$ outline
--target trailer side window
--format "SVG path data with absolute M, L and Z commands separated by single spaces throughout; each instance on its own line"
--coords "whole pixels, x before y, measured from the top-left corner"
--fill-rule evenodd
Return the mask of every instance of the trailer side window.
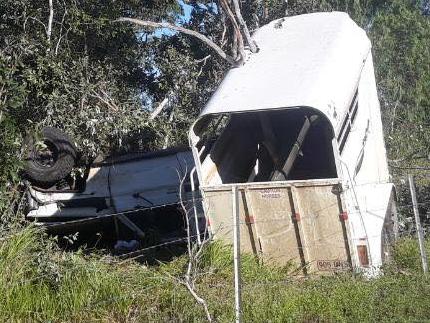
M 358 108 L 358 90 L 357 90 L 354 95 L 353 99 L 349 108 L 346 114 L 341 127 L 339 133 L 337 137 L 337 141 L 339 146 L 339 151 L 341 154 L 343 150 L 356 117 Z

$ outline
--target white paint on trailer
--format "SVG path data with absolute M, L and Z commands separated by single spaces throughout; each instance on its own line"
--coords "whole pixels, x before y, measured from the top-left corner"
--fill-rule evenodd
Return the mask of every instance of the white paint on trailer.
M 372 266 L 380 266 L 384 259 L 381 249 L 381 242 L 385 219 L 389 208 L 390 198 L 394 187 L 390 180 L 382 127 L 380 107 L 377 94 L 372 55 L 369 54 L 362 71 L 358 85 L 358 106 L 356 116 L 349 133 L 346 143 L 342 152 L 335 150 L 340 161 L 338 169 L 344 184 L 344 198 L 349 214 L 351 235 L 355 243 L 364 243 L 367 247 Z M 351 252 L 358 260 L 355 247 Z
M 390 180 L 383 134 L 380 108 L 377 94 L 370 42 L 364 31 L 353 22 L 346 13 L 333 12 L 329 13 L 317 13 L 285 18 L 270 23 L 262 27 L 255 33 L 254 38 L 259 45 L 260 51 L 250 55 L 244 66 L 229 71 L 223 81 L 191 128 L 189 135 L 201 188 L 207 195 L 225 187 L 210 153 L 200 164 L 200 123 L 208 116 L 226 115 L 274 110 L 288 110 L 309 107 L 321 112 L 329 121 L 335 135 L 332 141 L 338 178 L 343 183 L 342 202 L 348 215 L 347 226 L 352 262 L 355 267 L 361 267 L 357 248 L 364 246 L 369 257 L 369 267 L 379 267 L 383 262 L 382 239 L 385 224 L 389 219 L 394 188 Z M 342 152 L 337 139 L 343 129 L 348 129 Z M 356 92 L 358 97 L 357 111 L 354 116 L 352 103 Z M 214 205 L 208 205 L 207 216 L 213 216 Z M 273 181 L 264 184 L 277 186 Z M 342 127 L 347 119 L 346 128 Z
M 258 29 L 253 36 L 260 49 L 258 53 L 251 54 L 243 66 L 230 70 L 200 115 L 200 118 L 205 115 L 305 106 L 317 109 L 327 116 L 336 129 L 346 107 L 350 103 L 364 63 L 369 54 L 371 45 L 364 31 L 353 22 L 346 13 L 338 12 L 316 13 L 283 18 L 272 22 Z

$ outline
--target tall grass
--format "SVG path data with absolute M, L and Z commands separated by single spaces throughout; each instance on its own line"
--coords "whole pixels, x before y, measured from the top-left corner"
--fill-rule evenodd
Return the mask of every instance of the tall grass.
M 100 256 L 86 256 L 79 252 L 72 253 L 59 250 L 53 241 L 34 228 L 28 228 L 0 241 L 0 321 L 41 321 L 62 322 L 66 321 L 85 322 L 97 321 L 110 322 L 138 321 L 145 322 L 200 322 L 205 320 L 203 309 L 196 303 L 181 282 L 187 261 L 186 257 L 180 257 L 169 263 L 153 267 L 148 267 L 135 263 L 119 264 Z M 430 321 L 430 279 L 420 272 L 416 240 L 402 240 L 395 248 L 395 262 L 380 278 L 372 279 L 346 274 L 337 276 L 307 279 L 300 279 L 291 275 L 291 268 L 277 268 L 259 264 L 252 256 L 245 256 L 242 263 L 244 322 L 367 322 Z M 199 263 L 199 275 L 194 288 L 207 300 L 211 314 L 218 322 L 231 322 L 233 318 L 233 293 L 232 254 L 230 248 L 214 243 L 207 249 Z
M 92 261 L 83 257 L 79 254 L 63 253 L 56 249 L 53 241 L 48 239 L 38 230 L 31 228 L 17 233 L 0 244 L 0 318 L 11 320 L 39 320 L 44 321 L 51 320 L 55 321 L 84 320 L 88 319 L 88 314 L 94 318 L 103 317 L 113 310 L 119 312 L 126 309 L 127 305 L 125 294 L 121 287 L 121 278 L 116 271 L 111 271 L 109 265 L 101 261 Z M 105 303 L 111 298 L 113 302 Z

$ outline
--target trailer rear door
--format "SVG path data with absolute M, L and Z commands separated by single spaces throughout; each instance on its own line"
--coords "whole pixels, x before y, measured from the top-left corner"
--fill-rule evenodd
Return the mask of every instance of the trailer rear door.
M 293 264 L 296 268 L 301 268 L 304 273 L 339 271 L 351 268 L 351 261 L 348 238 L 348 220 L 343 206 L 338 180 L 308 180 L 304 181 L 239 184 L 239 197 L 241 244 L 241 251 L 253 253 L 265 262 L 274 263 L 281 265 Z M 231 185 L 222 185 L 215 187 L 207 187 L 203 189 L 206 212 L 214 238 L 228 243 L 232 243 L 232 200 Z

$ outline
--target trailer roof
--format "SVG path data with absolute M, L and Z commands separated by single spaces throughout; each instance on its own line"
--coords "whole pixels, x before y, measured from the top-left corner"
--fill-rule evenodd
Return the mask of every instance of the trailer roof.
M 200 115 L 239 112 L 305 106 L 316 108 L 322 112 L 333 122 L 336 115 L 341 115 L 352 99 L 363 66 L 371 47 L 370 42 L 365 33 L 346 13 L 338 12 L 317 13 L 288 17 L 274 21 L 260 28 L 253 36 L 260 49 L 258 53 L 250 54 L 243 66 L 230 70 Z

